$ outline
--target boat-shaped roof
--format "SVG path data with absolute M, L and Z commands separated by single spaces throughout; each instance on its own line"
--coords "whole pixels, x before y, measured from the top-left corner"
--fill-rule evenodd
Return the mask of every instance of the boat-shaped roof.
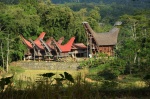
M 63 53 L 70 52 L 75 39 L 75 37 L 71 37 L 70 39 L 66 44 L 62 45 L 57 42 L 53 39 L 53 40 L 55 44 L 59 50 L 59 51 Z
M 119 31 L 119 28 L 115 27 L 110 30 L 109 32 L 97 33 L 92 29 L 88 22 L 83 22 L 84 27 L 86 31 L 90 36 L 91 34 L 93 38 L 98 46 L 111 45 L 116 45 L 117 44 L 117 40 Z

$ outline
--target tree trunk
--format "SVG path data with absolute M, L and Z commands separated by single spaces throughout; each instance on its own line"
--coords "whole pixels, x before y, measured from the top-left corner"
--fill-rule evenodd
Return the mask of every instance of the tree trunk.
M 3 51 L 2 42 L 1 43 L 1 52 L 2 62 L 3 72 L 4 70 L 4 61 L 5 63 L 4 59 L 4 55 Z
M 134 65 L 136 63 L 137 57 L 137 53 L 136 51 L 134 58 Z
M 6 66 L 6 72 L 8 72 L 9 62 L 9 35 L 8 33 L 7 44 L 7 53 Z

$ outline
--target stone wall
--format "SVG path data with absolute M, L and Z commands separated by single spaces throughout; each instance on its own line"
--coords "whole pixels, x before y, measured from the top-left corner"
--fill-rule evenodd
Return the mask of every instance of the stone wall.
M 26 69 L 37 70 L 77 70 L 77 68 L 79 65 L 79 63 L 75 62 L 56 62 L 52 61 L 48 62 L 44 61 L 37 62 L 39 61 L 22 61 L 18 62 L 14 62 L 10 64 L 13 66 L 20 66 Z

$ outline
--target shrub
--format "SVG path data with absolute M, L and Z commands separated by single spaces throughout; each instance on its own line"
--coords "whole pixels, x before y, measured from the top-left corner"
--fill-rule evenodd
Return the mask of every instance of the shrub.
M 101 88 L 107 90 L 108 89 L 109 91 L 112 87 L 112 89 L 117 88 L 118 84 L 118 83 L 114 81 L 110 81 L 104 80 L 101 86 Z
M 98 75 L 98 76 L 102 77 L 106 80 L 113 80 L 117 78 L 120 73 L 118 72 L 120 71 L 114 71 L 111 69 L 104 69 L 104 70 L 97 73 Z

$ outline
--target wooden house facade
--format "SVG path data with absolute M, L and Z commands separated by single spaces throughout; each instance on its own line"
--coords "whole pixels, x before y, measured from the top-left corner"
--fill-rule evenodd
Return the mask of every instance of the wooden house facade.
M 83 26 L 84 26 L 87 37 L 88 46 L 89 52 L 88 50 L 89 54 L 94 54 L 98 52 L 107 54 L 109 56 L 113 56 L 114 54 L 114 47 L 117 43 L 118 34 L 119 32 L 119 28 L 115 27 L 111 30 L 109 32 L 101 33 L 96 33 L 90 26 L 88 22 L 83 22 Z

